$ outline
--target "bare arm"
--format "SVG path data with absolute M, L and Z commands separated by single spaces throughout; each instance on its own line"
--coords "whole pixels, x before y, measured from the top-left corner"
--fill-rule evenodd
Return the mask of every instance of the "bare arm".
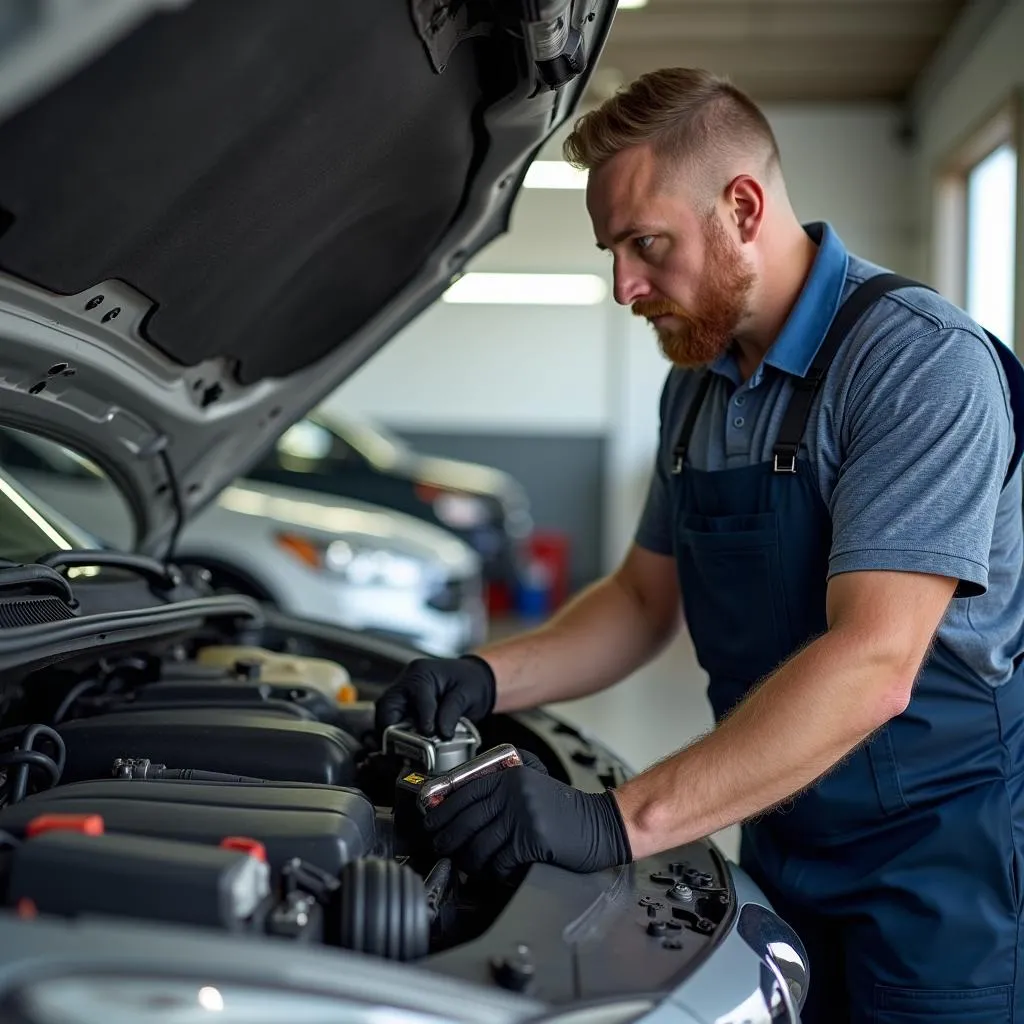
M 493 668 L 497 682 L 497 711 L 511 711 L 586 695 L 616 683 L 655 656 L 677 631 L 682 620 L 676 567 L 672 557 L 655 554 L 634 546 L 616 572 L 586 590 L 541 628 L 508 641 L 486 647 L 478 652 Z
M 759 813 L 805 789 L 908 704 L 915 679 L 952 596 L 957 581 L 944 577 L 902 572 L 869 571 L 833 577 L 828 590 L 828 631 L 792 658 L 744 700 L 714 732 L 621 786 L 616 793 L 636 859 L 700 838 Z

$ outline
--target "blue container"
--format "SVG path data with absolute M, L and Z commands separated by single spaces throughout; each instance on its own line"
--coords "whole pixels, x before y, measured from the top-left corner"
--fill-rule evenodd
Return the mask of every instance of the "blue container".
M 539 560 L 532 560 L 520 578 L 517 594 L 517 613 L 525 619 L 543 619 L 549 616 L 551 612 L 552 586 L 552 575 L 548 566 Z

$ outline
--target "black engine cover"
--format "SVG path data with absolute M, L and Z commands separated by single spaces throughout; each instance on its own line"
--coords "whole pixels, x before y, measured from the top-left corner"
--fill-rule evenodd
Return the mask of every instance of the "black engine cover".
M 20 837 L 31 820 L 45 814 L 97 814 L 103 817 L 106 832 L 171 839 L 215 846 L 228 836 L 252 837 L 265 845 L 269 864 L 277 870 L 296 856 L 335 876 L 350 861 L 372 854 L 375 844 L 375 809 L 358 791 L 297 784 L 228 784 L 174 781 L 109 780 L 68 785 L 45 791 L 0 811 L 0 828 Z
M 334 726 L 299 720 L 259 710 L 224 708 L 127 711 L 64 723 L 57 728 L 66 744 L 67 757 L 61 783 L 110 778 L 114 761 L 119 758 L 147 758 L 170 769 L 196 769 L 282 781 L 316 783 L 340 786 L 352 785 L 355 778 L 355 760 L 360 748 L 354 738 Z

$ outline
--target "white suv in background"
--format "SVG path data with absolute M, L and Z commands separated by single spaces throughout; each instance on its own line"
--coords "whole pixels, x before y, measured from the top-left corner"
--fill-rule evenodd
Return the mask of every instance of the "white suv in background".
M 287 613 L 335 624 L 405 644 L 434 655 L 456 655 L 481 642 L 486 632 L 481 560 L 474 550 L 453 534 L 414 517 L 353 500 L 250 481 L 229 487 L 186 524 L 175 545 L 176 562 L 208 568 L 219 588 L 241 592 L 268 601 Z M 108 546 L 128 551 L 133 540 L 130 514 L 123 499 L 97 466 L 71 449 L 18 430 L 0 429 L 0 467 L 50 506 Z

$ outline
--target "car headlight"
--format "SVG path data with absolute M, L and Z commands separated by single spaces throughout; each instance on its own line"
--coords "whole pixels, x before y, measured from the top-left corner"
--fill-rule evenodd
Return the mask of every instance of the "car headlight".
M 470 530 L 491 524 L 496 518 L 497 510 L 485 499 L 479 496 L 446 490 L 432 485 L 419 484 L 416 488 L 416 495 L 422 502 L 430 504 L 439 521 L 450 528 L 458 530 Z
M 423 581 L 423 568 L 421 563 L 410 557 L 382 550 L 360 550 L 344 540 L 337 540 L 328 545 L 323 562 L 328 570 L 342 574 L 351 584 L 368 586 L 381 585 L 397 588 L 414 588 Z
M 397 589 L 415 589 L 423 583 L 426 575 L 426 567 L 415 558 L 386 550 L 363 547 L 349 540 L 322 541 L 295 533 L 281 533 L 275 538 L 280 547 L 310 568 L 340 576 L 353 586 L 381 586 Z
M 440 494 L 434 502 L 434 510 L 440 521 L 451 528 L 467 530 L 481 527 L 490 523 L 493 519 L 492 510 L 486 501 L 474 496 L 455 493 Z

